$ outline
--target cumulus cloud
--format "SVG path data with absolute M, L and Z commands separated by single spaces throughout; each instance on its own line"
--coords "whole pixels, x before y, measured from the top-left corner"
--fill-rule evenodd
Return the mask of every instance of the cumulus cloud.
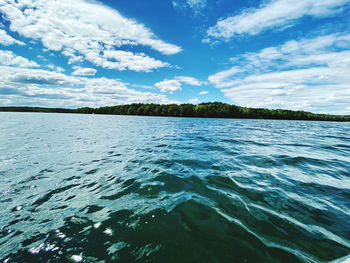
M 179 76 L 172 80 L 167 80 L 167 79 L 161 82 L 156 83 L 155 86 L 161 90 L 163 92 L 168 92 L 173 93 L 177 91 L 181 91 L 182 89 L 182 83 L 185 83 L 189 85 L 196 86 L 206 85 L 207 84 L 206 82 L 202 82 L 196 79 L 197 78 L 183 76 Z
M 65 71 L 65 69 L 59 66 L 56 66 L 52 64 L 48 64 L 50 65 L 45 66 L 57 72 L 61 73 Z
M 267 48 L 255 53 L 246 53 L 232 59 L 234 66 L 227 70 L 219 72 L 209 77 L 209 81 L 218 88 L 222 89 L 225 95 L 235 103 L 245 106 L 275 108 L 286 108 L 298 110 L 307 110 L 317 112 L 326 112 L 340 114 L 350 114 L 346 109 L 350 99 L 350 35 L 332 34 L 314 38 L 289 41 L 279 46 Z
M 129 52 L 118 50 L 112 50 L 114 51 L 109 50 L 104 52 L 104 56 L 103 57 L 108 59 L 112 59 L 118 63 L 109 61 L 111 60 L 105 61 L 101 60 L 101 66 L 112 69 L 114 68 L 119 70 L 123 70 L 127 69 L 139 72 L 139 71 L 143 71 L 148 72 L 155 68 L 159 68 L 169 66 L 169 64 L 149 57 L 142 53 L 135 54 L 131 52 Z
M 232 85 L 232 81 L 230 79 L 231 76 L 235 76 L 238 73 L 244 71 L 244 70 L 239 67 L 235 66 L 227 70 L 221 71 L 212 75 L 208 77 L 209 82 L 219 88 L 229 87 Z
M 76 78 L 68 76 L 64 74 L 45 70 L 39 69 L 20 68 L 16 67 L 0 66 L 0 76 L 1 74 L 0 82 L 0 86 L 4 86 L 19 87 L 24 84 L 28 84 L 29 85 L 33 84 L 38 85 L 36 84 L 43 85 L 54 85 L 63 86 L 65 85 L 70 86 L 74 85 L 81 84 L 80 80 Z
M 181 91 L 182 90 L 181 83 L 179 81 L 175 80 L 164 80 L 164 81 L 156 83 L 155 84 L 156 87 L 160 89 L 161 92 L 168 92 L 173 93 L 177 91 Z
M 8 35 L 6 31 L 2 29 L 0 29 L 0 44 L 6 46 L 7 46 L 15 44 L 21 45 L 25 45 L 24 43 L 15 39 L 9 35 Z
M 197 98 L 193 98 L 195 99 L 191 99 L 190 98 L 189 103 L 195 104 L 199 102 L 199 99 Z
M 191 77 L 181 76 L 179 76 L 175 78 L 177 80 L 183 83 L 184 83 L 194 86 L 198 86 L 205 85 L 208 83 L 200 81 L 195 78 Z
M 72 74 L 72 75 L 87 76 L 94 76 L 96 74 L 97 70 L 92 68 L 84 68 L 77 66 L 75 66 L 73 67 L 74 71 Z
M 3 65 L 9 66 L 28 67 L 39 67 L 39 66 L 36 62 L 32 61 L 30 61 L 27 59 L 23 57 L 15 55 L 12 51 L 0 50 L 0 64 Z
M 143 103 L 156 103 L 165 104 L 174 103 L 171 101 L 164 95 L 157 94 L 149 92 L 143 92 L 137 91 L 133 89 L 128 88 L 125 83 L 120 82 L 120 81 L 115 79 L 101 78 L 95 78 L 93 79 L 85 79 L 85 88 L 88 92 L 87 93 L 93 94 L 100 97 L 104 100 L 109 100 L 111 105 L 118 104 Z M 101 105 L 105 105 L 109 103 L 105 103 Z
M 149 47 L 165 55 L 172 55 L 180 52 L 181 48 L 175 45 L 167 43 L 161 40 L 145 26 L 131 19 L 126 18 L 121 15 L 115 10 L 95 1 L 79 0 L 72 1 L 68 0 L 57 1 L 51 0 L 35 0 L 31 1 L 23 0 L 14 1 L 10 0 L 4 0 L 0 2 L 0 11 L 5 19 L 10 23 L 10 30 L 18 33 L 23 36 L 36 40 L 41 41 L 46 49 L 60 52 L 64 55 L 69 57 L 69 63 L 74 63 L 86 60 L 98 66 L 120 70 L 126 69 L 140 71 L 149 71 L 156 68 L 168 66 L 168 64 L 151 58 L 143 54 L 135 53 L 130 51 L 120 50 L 136 46 L 144 46 Z
M 236 35 L 246 34 L 255 35 L 267 29 L 281 28 L 295 24 L 297 20 L 305 16 L 310 16 L 316 18 L 327 17 L 339 13 L 347 6 L 349 6 L 349 0 L 325 0 L 321 1 L 317 0 L 305 0 L 301 1 L 287 0 L 271 0 L 264 3 L 258 9 L 250 9 L 244 10 L 239 14 L 223 19 L 219 20 L 216 25 L 208 29 L 207 33 L 208 37 L 223 39 L 228 39 Z
M 62 51 L 63 56 L 64 55 L 68 57 L 69 57 L 69 58 L 68 64 L 71 65 L 69 64 L 74 64 L 79 62 L 83 62 L 84 60 L 83 56 L 77 55 L 76 55 L 74 50 L 70 48 L 68 48 Z
M 58 107 L 79 107 L 86 106 L 95 107 L 109 105 L 136 103 L 158 103 L 165 104 L 174 103 L 174 101 L 170 101 L 165 95 L 148 92 L 142 92 L 128 88 L 126 84 L 117 79 L 97 78 L 91 78 L 71 76 L 56 72 L 39 69 L 33 69 L 5 66 L 0 66 L 0 103 L 3 105 L 28 105 Z

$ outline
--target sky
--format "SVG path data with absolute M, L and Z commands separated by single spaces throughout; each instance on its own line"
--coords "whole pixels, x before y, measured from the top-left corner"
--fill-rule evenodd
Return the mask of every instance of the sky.
M 33 106 L 75 108 L 108 106 L 135 103 L 197 103 L 218 101 L 248 107 L 301 110 L 317 113 L 350 114 L 350 0 L 133 0 L 103 1 L 81 0 L 0 0 L 0 106 Z

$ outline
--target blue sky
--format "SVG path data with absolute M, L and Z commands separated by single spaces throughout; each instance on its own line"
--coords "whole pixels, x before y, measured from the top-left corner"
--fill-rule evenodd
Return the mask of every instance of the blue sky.
M 37 106 L 73 108 L 87 106 L 94 107 L 138 102 L 151 103 L 197 103 L 213 101 L 220 101 L 242 106 L 304 110 L 320 113 L 350 114 L 350 0 L 266 0 L 262 1 L 252 0 L 137 0 L 99 1 L 77 0 L 0 0 L 0 106 Z

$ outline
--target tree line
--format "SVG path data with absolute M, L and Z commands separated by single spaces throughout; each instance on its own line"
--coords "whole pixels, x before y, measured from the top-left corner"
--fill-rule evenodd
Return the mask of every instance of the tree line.
M 340 115 L 316 114 L 309 112 L 278 109 L 252 108 L 244 107 L 218 102 L 214 102 L 210 103 L 202 103 L 197 105 L 189 104 L 171 104 L 167 105 L 161 104 L 147 104 L 137 103 L 126 105 L 121 105 L 105 107 L 93 108 L 87 107 L 75 109 L 50 108 L 34 107 L 0 107 L 0 111 L 29 112 L 66 113 L 93 114 L 129 115 L 150 116 L 186 117 L 220 118 L 234 118 L 257 119 L 272 119 L 295 120 L 335 121 L 350 121 L 350 116 Z
M 128 115 L 153 116 L 186 117 L 229 118 L 263 119 L 274 119 L 297 120 L 337 121 L 350 121 L 350 116 L 319 114 L 315 114 L 310 112 L 276 109 L 276 110 L 261 108 L 252 108 L 244 107 L 218 102 L 211 103 L 202 103 L 197 105 L 189 104 L 171 104 L 167 105 L 159 104 L 138 104 L 120 105 L 107 107 L 93 108 L 80 108 L 76 110 L 77 113 L 96 114 Z

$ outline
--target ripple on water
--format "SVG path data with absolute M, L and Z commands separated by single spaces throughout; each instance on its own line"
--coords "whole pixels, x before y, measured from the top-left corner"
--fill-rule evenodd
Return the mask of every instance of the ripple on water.
M 294 122 L 259 120 L 191 119 L 140 117 L 9 113 L 0 115 L 0 130 L 7 129 L 0 138 L 0 259 L 4 262 L 249 262 L 347 262 L 350 249 L 350 152 L 349 141 L 350 127 L 348 123 L 314 122 Z

